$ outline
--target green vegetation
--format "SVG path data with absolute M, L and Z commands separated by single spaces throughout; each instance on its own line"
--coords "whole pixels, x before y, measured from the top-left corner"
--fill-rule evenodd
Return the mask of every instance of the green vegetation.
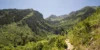
M 100 48 L 100 44 L 99 46 L 100 42 L 99 44 L 100 38 L 100 30 L 99 32 L 100 26 L 99 28 L 100 24 L 100 8 L 97 8 L 96 12 L 94 13 L 92 13 L 94 14 L 88 17 L 88 18 L 83 21 L 78 23 L 78 24 L 74 26 L 72 30 L 70 30 L 68 36 L 70 40 L 70 42 L 74 45 L 76 50 L 87 50 L 85 49 L 94 50 L 99 50 Z
M 30 9 L 6 9 L 0 10 L 0 50 L 64 50 L 68 48 L 68 47 L 65 41 L 67 39 L 69 39 L 71 44 L 74 46 L 74 50 L 99 50 L 100 48 L 100 44 L 99 46 L 100 42 L 99 43 L 100 39 L 100 30 L 99 32 L 100 28 L 100 7 L 94 7 L 88 6 L 84 8 L 83 8 L 80 10 L 72 12 L 68 15 L 64 15 L 60 16 L 50 15 L 52 16 L 44 20 L 43 17 L 43 15 L 37 11 Z
M 11 49 L 13 49 L 9 47 L 11 47 L 16 48 L 14 47 L 23 46 L 27 44 L 27 43 L 31 42 L 35 43 L 45 38 L 46 36 L 47 38 L 47 34 L 51 34 L 49 31 L 48 33 L 49 29 L 47 29 L 51 26 L 48 26 L 45 22 L 42 17 L 42 16 L 43 15 L 38 12 L 34 10 L 30 9 L 20 10 L 22 9 L 17 10 L 19 9 L 3 9 L 5 10 L 0 10 L 0 49 L 1 50 L 1 49 L 4 50 L 5 47 L 5 50 Z M 39 20 L 41 21 L 38 21 Z
M 65 50 L 63 49 L 67 48 L 67 46 L 64 40 L 65 40 L 65 37 L 61 36 L 56 36 L 49 39 L 49 37 L 47 40 L 43 40 L 36 42 L 29 42 L 25 44 L 27 45 L 14 47 L 10 45 L 11 46 L 6 46 L 0 50 Z

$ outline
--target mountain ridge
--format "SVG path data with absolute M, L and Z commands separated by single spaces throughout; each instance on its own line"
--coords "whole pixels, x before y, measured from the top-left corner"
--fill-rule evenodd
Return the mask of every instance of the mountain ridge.
M 69 46 L 67 46 L 65 40 L 68 39 L 69 39 L 68 41 L 73 45 L 74 49 L 78 50 L 78 49 L 82 50 L 87 49 L 87 48 L 91 50 L 95 49 L 99 50 L 99 47 L 100 45 L 96 45 L 100 43 L 96 41 L 100 41 L 99 35 L 100 31 L 99 32 L 100 19 L 99 17 L 100 9 L 99 7 L 91 6 L 93 7 L 89 6 L 87 6 L 79 10 L 71 12 L 70 14 L 66 15 L 67 14 L 59 16 L 54 15 L 50 15 L 52 16 L 46 19 L 44 19 L 42 14 L 39 12 L 35 10 L 31 9 L 6 9 L 0 10 L 0 50 L 21 50 L 19 49 L 24 50 L 63 50 L 69 48 Z M 93 43 L 95 44 L 92 44 Z M 88 46 L 90 47 L 87 47 Z

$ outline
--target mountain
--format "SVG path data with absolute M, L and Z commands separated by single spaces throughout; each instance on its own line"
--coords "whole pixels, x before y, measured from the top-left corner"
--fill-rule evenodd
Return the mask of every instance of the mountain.
M 37 40 L 45 39 L 40 37 L 46 37 L 48 33 L 49 35 L 51 33 L 52 27 L 48 25 L 48 23 L 43 19 L 43 15 L 37 11 L 36 11 L 32 9 L 2 9 L 4 10 L 0 10 L 0 48 L 3 48 L 5 46 L 9 46 L 10 45 L 16 47 L 20 45 L 22 46 L 29 42 L 33 41 L 34 42 L 39 41 Z
M 100 50 L 100 44 L 99 46 L 100 42 L 100 30 L 99 32 L 100 28 L 100 7 L 98 7 L 95 12 L 91 15 L 87 17 L 87 18 L 73 26 L 72 30 L 71 28 L 68 34 L 68 36 L 70 40 L 70 42 L 76 47 L 73 49 L 78 50 Z
M 46 19 L 46 20 L 51 21 L 55 22 L 53 21 L 59 21 L 65 18 L 67 15 L 55 16 L 57 15 L 51 15 L 47 18 Z
M 57 24 L 59 28 L 60 27 L 64 27 L 64 29 L 69 29 L 69 27 L 70 27 L 81 21 L 82 21 L 88 17 L 89 16 L 93 14 L 96 10 L 97 9 L 92 8 L 94 7 L 88 6 L 86 7 L 85 7 L 79 10 L 75 11 L 72 12 L 63 19 Z
M 39 12 L 35 10 L 31 9 L 1 9 L 0 12 L 0 50 L 64 50 L 70 47 L 66 44 L 65 40 L 68 39 L 69 41 L 68 43 L 72 44 L 74 48 L 74 50 L 99 50 L 100 48 L 100 44 L 99 46 L 100 42 L 99 43 L 100 39 L 100 30 L 99 32 L 100 28 L 99 29 L 100 25 L 100 7 L 98 6 L 87 6 L 79 10 L 71 12 L 70 14 L 66 15 L 67 14 L 58 16 L 55 15 L 52 15 L 49 17 L 45 19 L 44 19 L 42 14 Z
M 95 12 L 97 7 L 93 6 L 87 6 L 79 10 L 75 11 L 72 12 L 67 15 L 63 15 L 59 16 L 52 15 L 46 19 L 48 23 L 55 27 L 54 33 L 57 34 L 62 34 L 64 30 L 68 30 L 73 27 L 73 26 L 81 21 L 82 21 L 91 15 Z M 56 20 L 56 19 L 60 19 L 61 20 Z M 49 19 L 51 20 L 48 20 Z M 66 31 L 66 33 L 67 33 L 67 32 Z
M 47 50 L 52 48 L 52 50 L 57 49 L 61 49 L 61 50 L 65 48 L 66 46 L 67 48 L 67 46 L 64 41 L 63 38 L 63 37 L 58 36 L 60 35 L 55 35 L 54 33 L 54 29 L 52 25 L 50 25 L 47 21 L 43 19 L 43 15 L 39 12 L 35 10 L 31 9 L 3 9 L 1 10 L 0 11 L 0 50 Z M 54 44 L 55 43 L 57 44 Z
M 77 23 L 84 20 L 85 19 L 89 16 L 93 14 L 93 13 L 97 10 L 89 6 L 88 6 L 86 7 L 85 7 L 77 11 L 72 12 L 65 18 L 61 21 L 60 22 L 61 25 L 60 26 L 65 28 L 65 29 L 69 29 L 69 27 L 71 27 Z M 66 26 L 67 26 L 68 27 L 66 27 Z

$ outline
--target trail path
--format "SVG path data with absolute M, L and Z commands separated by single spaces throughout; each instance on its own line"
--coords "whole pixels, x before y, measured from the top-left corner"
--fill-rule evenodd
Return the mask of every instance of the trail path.
M 65 41 L 68 47 L 68 48 L 64 50 L 73 50 L 74 47 L 73 46 L 69 41 L 69 39 L 66 39 Z

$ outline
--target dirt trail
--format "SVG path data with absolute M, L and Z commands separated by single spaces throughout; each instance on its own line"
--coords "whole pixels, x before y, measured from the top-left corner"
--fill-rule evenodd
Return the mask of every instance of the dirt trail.
M 64 50 L 73 50 L 74 47 L 73 46 L 69 41 L 69 39 L 66 39 L 65 41 L 68 47 L 68 48 Z

